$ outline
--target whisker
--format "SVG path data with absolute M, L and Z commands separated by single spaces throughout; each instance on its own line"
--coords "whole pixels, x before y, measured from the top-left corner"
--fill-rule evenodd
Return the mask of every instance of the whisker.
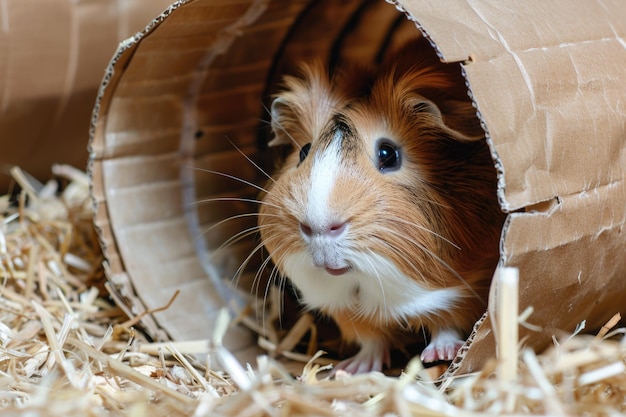
M 423 274 L 403 252 L 396 248 L 390 243 L 382 239 L 378 238 L 376 240 L 381 243 L 385 245 L 385 246 L 396 254 L 406 262 L 406 264 L 410 266 L 416 274 L 422 280 L 427 280 Z
M 269 191 L 262 187 L 255 184 L 251 182 L 235 176 L 230 174 L 205 168 L 195 167 L 189 167 L 192 169 L 202 172 L 208 173 L 225 177 L 244 184 L 254 188 L 265 193 L 269 193 Z
M 241 231 L 232 236 L 223 243 L 216 249 L 213 252 L 210 256 L 212 258 L 216 256 L 222 252 L 227 248 L 244 239 L 257 233 L 262 228 L 267 226 L 257 226 L 252 227 L 248 228 Z
M 198 200 L 194 202 L 184 205 L 183 207 L 189 207 L 202 204 L 216 202 L 241 202 L 259 204 L 265 205 L 276 208 L 280 209 L 280 207 L 271 203 L 268 203 L 262 200 L 254 199 L 250 198 L 234 197 L 215 197 L 213 198 L 209 198 Z
M 272 284 L 274 277 L 270 270 L 266 284 L 266 288 L 261 306 L 261 321 L 263 325 L 264 332 L 267 331 L 265 327 L 267 323 L 267 319 L 266 314 L 268 311 L 268 302 L 267 295 L 271 290 Z M 271 260 L 271 255 L 268 254 L 263 261 L 257 270 L 255 277 L 255 282 L 258 278 L 259 284 L 260 286 L 260 278 L 262 273 L 267 267 L 267 266 Z M 258 287 L 257 285 L 256 295 L 258 301 Z M 280 318 L 280 311 L 277 312 Z M 257 319 L 258 321 L 258 314 Z
M 409 242 L 424 252 L 428 255 L 433 259 L 438 261 L 444 266 L 450 268 L 452 272 L 456 273 L 450 266 L 432 251 L 426 247 L 426 246 L 414 239 L 410 238 L 406 235 L 392 229 L 387 229 L 387 231 Z M 393 247 L 390 244 L 389 247 Z
M 211 225 L 207 228 L 203 230 L 200 234 L 195 237 L 197 239 L 205 235 L 213 229 L 227 222 L 243 218 L 259 216 L 268 217 L 282 218 L 281 216 L 273 214 L 269 214 L 265 213 L 266 214 L 256 213 L 241 213 L 243 214 L 235 215 L 231 216 Z
M 410 239 L 407 240 L 416 246 L 426 254 L 438 263 L 451 272 L 456 276 L 462 279 L 462 277 L 448 264 L 433 252 L 425 246 L 414 240 Z M 399 233 L 394 233 L 398 236 L 406 239 L 406 237 Z M 398 250 L 394 249 L 398 255 L 402 253 Z M 425 277 L 420 273 L 421 277 L 424 279 Z M 406 257 L 403 259 L 408 260 Z M 413 269 L 417 270 L 416 268 Z
M 364 257 L 371 267 L 376 276 L 381 292 L 381 294 L 383 301 L 383 310 L 379 312 L 380 319 L 387 323 L 389 319 L 388 313 L 386 296 L 382 279 L 379 272 L 377 268 L 369 257 L 365 256 Z M 374 254 L 372 250 L 368 249 L 371 254 Z
M 268 239 L 264 242 L 260 242 L 251 252 L 244 260 L 240 266 L 239 267 L 236 273 L 241 273 L 245 268 L 256 253 L 263 248 L 267 242 L 271 242 L 273 240 L 277 239 L 277 237 L 273 237 L 273 238 Z M 257 277 L 260 277 L 260 275 L 262 268 L 266 265 L 262 264 L 255 275 L 255 282 Z M 268 256 L 269 259 L 272 256 Z
M 276 278 L 278 276 L 279 272 L 277 265 L 274 265 L 270 274 L 263 296 L 263 305 L 266 306 L 268 305 L 268 297 L 271 293 L 271 287 L 272 283 Z M 271 255 L 268 254 L 261 266 L 261 269 L 265 269 L 271 260 Z M 278 310 L 279 321 L 282 326 L 282 307 L 283 307 L 282 303 L 277 306 Z M 263 323 L 266 323 L 265 313 L 266 309 L 263 307 L 263 315 L 262 319 Z M 281 245 L 278 249 L 282 249 Z
M 263 298 L 263 305 L 266 306 L 268 305 L 268 297 L 271 293 L 271 284 L 275 281 L 277 276 L 281 275 L 281 282 L 279 282 L 279 290 L 282 282 L 284 282 L 282 279 L 283 277 L 278 268 L 276 264 L 275 264 L 269 274 L 269 276 L 264 293 Z M 260 276 L 262 272 L 267 266 L 271 260 L 271 255 L 268 254 L 258 269 L 255 278 L 256 281 L 256 276 Z M 281 303 L 278 307 L 277 305 L 280 324 L 282 325 L 282 316 L 283 306 Z M 266 310 L 265 306 L 262 310 L 263 314 L 262 321 L 265 325 L 266 321 L 265 314 Z M 276 252 L 282 251 L 284 244 L 282 244 L 277 247 Z M 256 289 L 257 299 L 258 297 L 258 284 Z M 278 240 L 278 237 L 274 238 Z M 260 279 L 259 282 L 260 285 Z
M 391 220 L 389 221 L 402 223 L 419 229 L 439 238 L 450 245 L 459 250 L 463 250 L 461 247 L 442 235 L 419 224 L 397 217 L 393 217 L 388 219 Z
M 431 198 L 426 198 L 425 196 L 421 196 L 420 199 L 423 201 L 445 209 L 452 209 L 452 207 L 448 204 L 444 202 L 437 201 Z
M 243 261 L 235 272 L 233 277 L 235 280 L 235 286 L 238 286 L 240 277 L 247 266 L 252 259 L 259 250 L 261 250 L 264 245 L 264 242 L 258 244 Z M 254 288 L 254 280 L 252 285 Z M 256 274 L 255 279 L 256 281 Z
M 271 124 L 272 120 L 271 119 L 271 109 L 263 102 L 261 102 L 261 104 L 263 108 L 267 114 L 270 118 L 269 120 L 261 119 L 261 121 L 263 121 L 269 124 Z
M 258 287 L 260 284 L 261 279 L 263 271 L 264 271 L 271 260 L 271 256 L 269 253 L 263 260 L 263 261 L 257 270 L 256 274 L 255 272 L 255 277 L 253 282 L 258 283 L 256 286 L 258 293 Z M 261 248 L 255 249 L 256 250 L 262 250 L 262 246 Z M 268 283 L 271 282 L 271 276 L 268 282 Z M 264 292 L 267 293 L 267 290 Z M 265 299 L 264 297 L 264 301 L 265 303 Z
M 407 240 L 412 243 L 420 249 L 434 260 L 435 260 L 446 269 L 452 273 L 477 299 L 482 300 L 480 296 L 462 276 L 453 268 L 446 262 L 430 250 L 423 245 L 416 241 L 412 239 Z M 396 235 L 404 239 L 407 239 L 406 235 L 404 235 L 391 229 L 387 230 Z
M 279 289 L 283 295 L 286 293 L 286 289 L 288 280 L 288 277 L 279 271 L 277 266 L 274 266 L 273 270 L 277 270 L 280 277 L 278 284 Z M 282 328 L 282 313 L 285 309 L 285 298 L 284 296 L 280 299 L 279 312 L 279 322 Z M 301 301 L 300 300 L 298 296 L 298 301 Z
M 276 181 L 264 170 L 256 163 L 250 158 L 230 139 L 228 135 L 225 135 L 226 138 L 233 147 L 249 162 L 266 177 L 270 180 L 275 183 Z
M 278 267 L 278 265 L 283 263 L 287 254 L 286 251 L 276 263 L 273 268 L 274 275 L 279 277 L 279 288 L 283 295 L 287 293 L 287 285 L 289 277 L 283 274 Z M 301 305 L 305 303 L 298 291 L 293 291 L 294 296 L 297 303 Z M 283 312 L 285 309 L 285 297 L 283 296 L 280 301 L 282 301 L 278 312 Z M 279 318 L 280 325 L 282 326 L 282 314 Z
M 258 122 L 266 125 L 270 125 L 271 126 L 272 121 L 267 119 L 262 118 L 258 118 L 257 120 Z M 265 107 L 264 105 L 265 109 L 267 109 L 266 105 Z
M 273 264 L 273 266 L 269 273 L 270 278 L 268 280 L 264 294 L 263 303 L 264 308 L 262 309 L 263 315 L 261 319 L 264 326 L 271 324 L 268 320 L 266 316 L 266 312 L 268 311 L 268 307 L 275 309 L 278 316 L 279 326 L 281 328 L 283 324 L 282 319 L 283 310 L 284 292 L 281 293 L 281 297 L 279 297 L 279 300 L 272 300 L 274 301 L 278 301 L 278 305 L 271 305 L 271 300 L 267 299 L 272 293 L 272 286 L 275 285 L 280 292 L 281 279 L 276 282 L 279 276 L 282 278 L 279 271 L 277 266 Z M 266 259 L 265 268 L 270 260 L 269 254 Z
M 255 277 L 253 282 L 253 286 L 255 290 L 256 297 L 259 298 L 258 296 L 261 280 L 262 272 L 267 266 L 271 260 L 271 255 L 269 254 L 263 261 L 255 274 Z M 261 250 L 265 242 L 262 242 L 254 251 Z M 267 289 L 264 293 L 263 301 L 264 299 L 264 304 L 266 303 Z M 267 282 L 271 282 L 272 278 L 271 275 Z M 281 246 L 278 247 L 281 248 Z

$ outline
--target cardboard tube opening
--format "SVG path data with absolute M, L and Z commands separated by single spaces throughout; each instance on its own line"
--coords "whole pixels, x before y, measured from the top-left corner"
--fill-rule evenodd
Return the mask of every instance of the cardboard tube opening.
M 91 170 L 96 218 L 109 268 L 109 283 L 133 314 L 165 305 L 177 288 L 182 292 L 171 309 L 148 316 L 141 322 L 152 338 L 186 340 L 210 337 L 218 310 L 229 302 L 230 291 L 224 281 L 230 280 L 259 242 L 247 238 L 221 249 L 227 239 L 242 237 L 254 227 L 254 201 L 266 177 L 258 167 L 269 167 L 266 149 L 269 97 L 281 75 L 290 72 L 299 61 L 320 56 L 332 64 L 343 59 L 366 62 L 379 60 L 394 44 L 422 30 L 445 62 L 466 63 L 463 67 L 499 173 L 499 197 L 504 210 L 510 213 L 502 238 L 501 264 L 520 268 L 520 308 L 535 306 L 533 321 L 545 330 L 528 338 L 530 345 L 539 349 L 548 345 L 555 329 L 568 329 L 584 318 L 592 325 L 604 323 L 620 307 L 626 290 L 625 236 L 621 231 L 626 218 L 625 156 L 623 134 L 626 55 L 622 40 L 626 34 L 619 10 L 609 12 L 590 3 L 545 5 L 549 10 L 530 10 L 512 1 L 504 7 L 455 1 L 444 6 L 426 1 L 348 1 L 284 2 L 264 0 L 229 2 L 182 0 L 175 3 L 141 33 L 120 45 L 108 68 L 93 115 L 91 138 Z M 475 331 L 454 370 L 460 372 L 476 370 L 496 351 L 487 316 L 476 324 Z M 249 332 L 234 328 L 225 343 L 235 351 L 249 350 L 255 345 Z M 550 205 L 547 215 L 523 211 L 561 195 L 558 210 Z M 256 268 L 265 259 L 260 254 L 245 275 L 252 284 Z M 588 146 L 596 138 L 603 138 L 602 146 Z

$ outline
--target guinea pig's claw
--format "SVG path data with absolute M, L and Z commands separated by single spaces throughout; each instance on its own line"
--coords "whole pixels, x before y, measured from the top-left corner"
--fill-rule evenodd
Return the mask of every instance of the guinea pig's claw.
M 443 332 L 433 338 L 429 345 L 421 352 L 421 360 L 425 363 L 429 363 L 439 361 L 452 361 L 456 356 L 459 350 L 464 344 L 464 342 L 458 338 L 458 334 L 453 331 L 448 332 Z
M 441 339 L 434 339 L 422 352 L 421 358 L 423 363 L 428 363 L 440 361 L 450 361 L 454 359 L 457 353 L 464 343 L 461 339 L 449 340 L 446 338 Z
M 357 374 L 375 371 L 381 372 L 384 366 L 390 367 L 390 355 L 388 347 L 383 343 L 376 341 L 375 342 L 363 343 L 361 350 L 356 355 L 341 362 L 335 366 L 330 376 L 334 376 L 337 371 L 341 370 L 347 373 L 353 374 Z

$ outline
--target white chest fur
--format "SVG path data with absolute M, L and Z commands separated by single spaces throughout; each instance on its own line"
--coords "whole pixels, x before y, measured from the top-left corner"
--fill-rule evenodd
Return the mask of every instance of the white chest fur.
M 365 318 L 377 318 L 387 322 L 403 321 L 409 318 L 421 317 L 451 308 L 460 297 L 460 291 L 454 288 L 438 289 L 434 290 L 425 288 L 402 274 L 395 265 L 380 255 L 373 253 L 351 254 L 350 259 L 355 268 L 351 271 L 340 276 L 332 276 L 322 269 L 313 267 L 310 255 L 303 252 L 287 255 L 284 266 L 289 277 L 300 291 L 304 302 L 309 307 L 323 310 L 329 313 L 348 310 Z

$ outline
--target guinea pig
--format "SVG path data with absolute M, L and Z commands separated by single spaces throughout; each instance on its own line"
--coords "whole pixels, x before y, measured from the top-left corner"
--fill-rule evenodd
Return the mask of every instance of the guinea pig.
M 362 69 L 348 66 L 331 71 L 318 62 L 303 65 L 298 75 L 285 77 L 282 90 L 275 95 L 271 108 L 273 138 L 269 146 L 288 144 L 294 148 L 268 186 L 258 213 L 261 239 L 278 271 L 295 285 L 305 306 L 330 316 L 337 324 L 344 340 L 360 346 L 358 353 L 335 367 L 353 373 L 381 370 L 390 362 L 390 350 L 405 334 L 423 331 L 430 337 L 420 356 L 424 362 L 452 360 L 484 309 L 490 281 L 499 257 L 499 240 L 504 217 L 496 197 L 497 175 L 483 133 L 458 64 L 442 64 L 431 48 L 420 48 L 410 43 L 378 68 Z

